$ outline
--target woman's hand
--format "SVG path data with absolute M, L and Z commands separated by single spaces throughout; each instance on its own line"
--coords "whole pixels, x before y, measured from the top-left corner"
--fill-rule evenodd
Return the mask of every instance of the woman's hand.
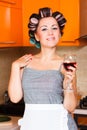
M 73 67 L 69 66 L 69 71 L 63 70 L 65 71 L 64 76 L 63 89 L 64 87 L 64 103 L 63 103 L 65 108 L 70 112 L 73 112 L 77 105 L 77 96 L 76 81 L 76 72 L 77 66 Z
M 20 68 L 22 68 L 28 65 L 29 63 L 32 59 L 32 54 L 27 54 L 21 57 L 12 63 L 14 64 Z

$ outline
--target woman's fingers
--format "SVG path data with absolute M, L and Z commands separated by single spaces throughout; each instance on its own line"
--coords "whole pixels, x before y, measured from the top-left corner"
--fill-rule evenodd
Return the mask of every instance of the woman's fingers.
M 27 54 L 22 57 L 25 59 L 22 59 L 26 62 L 27 62 L 31 60 L 32 60 L 32 55 L 31 54 Z
M 75 78 L 76 74 L 76 68 L 72 67 L 70 67 L 70 71 L 66 71 L 65 77 L 71 80 L 71 81 Z
M 27 66 L 32 59 L 33 56 L 31 54 L 27 54 L 23 56 L 16 60 L 15 63 L 18 64 L 19 67 L 23 67 Z

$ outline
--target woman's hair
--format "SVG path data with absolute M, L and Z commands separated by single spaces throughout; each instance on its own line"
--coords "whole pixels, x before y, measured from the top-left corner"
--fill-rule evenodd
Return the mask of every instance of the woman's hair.
M 63 31 L 66 21 L 66 20 L 63 15 L 63 14 L 57 11 L 56 12 L 52 12 L 51 8 L 45 7 L 46 8 L 41 8 L 39 9 L 39 13 L 38 14 L 34 13 L 30 16 L 28 25 L 29 31 L 30 41 L 31 43 L 36 45 L 37 48 L 40 48 L 40 42 L 35 39 L 35 33 L 37 29 L 40 19 L 47 17 L 51 17 L 55 18 L 59 26 L 61 35 L 63 35 Z

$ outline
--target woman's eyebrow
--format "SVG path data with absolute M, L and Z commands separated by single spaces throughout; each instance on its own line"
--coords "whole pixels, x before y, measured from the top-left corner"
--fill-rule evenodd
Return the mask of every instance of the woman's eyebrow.
M 45 27 L 47 27 L 47 25 L 44 25 L 40 26 L 40 28 Z M 59 26 L 56 24 L 52 24 L 54 25 L 50 25 L 53 26 Z
M 40 26 L 40 28 L 45 27 L 47 27 L 47 25 L 44 25 Z
M 53 24 L 52 26 L 59 26 L 57 24 Z

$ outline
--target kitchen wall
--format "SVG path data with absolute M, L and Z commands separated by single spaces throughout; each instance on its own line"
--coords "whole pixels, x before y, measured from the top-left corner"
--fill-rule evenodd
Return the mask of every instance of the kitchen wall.
M 4 95 L 5 89 L 6 91 L 8 87 L 8 83 L 10 75 L 11 63 L 18 58 L 26 53 L 32 53 L 34 54 L 40 51 L 34 47 L 28 47 L 20 48 L 22 47 L 18 47 L 14 48 L 1 48 L 0 51 L 0 104 L 4 102 Z M 57 49 L 58 54 L 60 55 L 64 55 L 64 54 L 72 52 L 72 53 L 77 55 L 78 68 L 77 71 L 77 87 L 78 91 L 82 96 L 82 97 L 86 95 L 87 95 L 87 57 L 86 59 L 87 55 L 87 46 L 72 47 L 66 46 L 68 47 L 61 46 L 60 48 L 60 45 Z

